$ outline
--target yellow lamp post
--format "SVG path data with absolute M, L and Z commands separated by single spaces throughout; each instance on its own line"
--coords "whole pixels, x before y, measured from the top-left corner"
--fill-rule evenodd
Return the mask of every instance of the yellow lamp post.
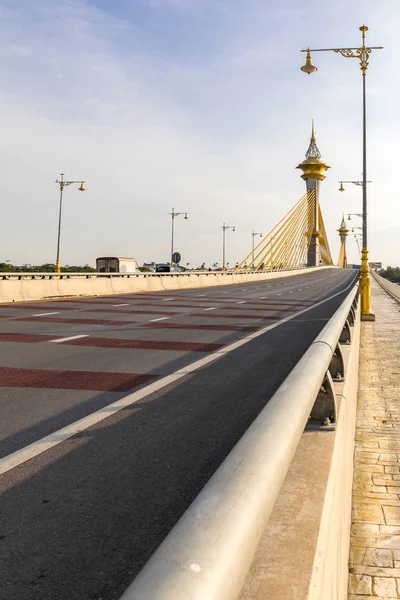
M 375 316 L 371 308 L 371 292 L 368 259 L 367 230 L 367 184 L 366 149 L 366 75 L 369 64 L 369 60 L 372 50 L 382 49 L 384 47 L 367 47 L 365 44 L 367 26 L 363 25 L 359 28 L 362 33 L 362 46 L 358 48 L 347 48 L 307 49 L 301 51 L 307 53 L 306 58 L 306 64 L 300 69 L 304 72 L 308 74 L 314 73 L 318 69 L 312 63 L 311 52 L 319 52 L 332 51 L 340 54 L 346 58 L 355 58 L 359 60 L 362 75 L 363 87 L 363 178 L 362 182 L 363 194 L 363 243 L 360 276 L 361 315 L 363 320 L 375 321 Z
M 61 224 L 62 211 L 63 191 L 65 189 L 63 188 L 75 183 L 80 184 L 79 191 L 85 191 L 85 181 L 65 181 L 63 172 L 60 175 L 60 180 L 56 180 L 56 183 L 59 184 L 60 190 L 59 216 L 58 227 L 57 250 L 56 263 L 55 268 L 57 273 L 60 273 L 60 246 Z

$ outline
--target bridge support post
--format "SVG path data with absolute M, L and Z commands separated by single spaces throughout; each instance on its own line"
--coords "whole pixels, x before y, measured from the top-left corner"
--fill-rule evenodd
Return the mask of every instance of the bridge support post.
M 364 248 L 361 253 L 362 255 L 362 262 L 360 272 L 360 287 L 361 309 L 361 321 L 375 321 L 375 315 L 372 311 L 371 306 L 371 282 L 369 273 L 368 258 L 368 250 Z

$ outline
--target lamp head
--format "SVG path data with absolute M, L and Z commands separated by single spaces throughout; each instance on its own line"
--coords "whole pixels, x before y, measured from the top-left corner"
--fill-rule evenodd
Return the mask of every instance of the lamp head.
M 233 226 L 232 229 L 233 232 L 235 232 L 235 226 Z
M 188 214 L 186 213 L 185 212 L 184 219 L 188 219 Z
M 301 67 L 301 70 L 306 73 L 309 74 L 316 72 L 319 69 L 312 64 L 312 60 L 310 52 L 308 48 L 307 52 L 305 65 Z
M 341 192 L 345 191 L 345 189 L 343 185 L 343 182 L 340 182 L 339 192 L 340 190 Z
M 348 214 L 348 220 L 351 220 L 351 216 L 352 215 Z
M 80 192 L 81 191 L 85 191 L 85 188 L 84 181 L 82 181 L 80 187 L 78 188 Z

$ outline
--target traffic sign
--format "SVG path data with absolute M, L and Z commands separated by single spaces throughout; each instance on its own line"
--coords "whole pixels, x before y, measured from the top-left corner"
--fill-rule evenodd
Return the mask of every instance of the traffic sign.
M 179 252 L 174 252 L 172 255 L 172 262 L 175 264 L 179 264 L 181 260 L 181 256 Z

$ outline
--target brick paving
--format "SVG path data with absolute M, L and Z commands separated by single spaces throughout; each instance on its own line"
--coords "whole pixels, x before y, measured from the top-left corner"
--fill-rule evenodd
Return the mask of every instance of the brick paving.
M 376 322 L 362 322 L 357 420 L 355 450 L 355 470 L 354 474 L 349 586 L 349 600 L 386 599 L 400 599 L 400 304 L 391 298 L 372 279 L 372 291 L 373 309 L 376 314 Z

